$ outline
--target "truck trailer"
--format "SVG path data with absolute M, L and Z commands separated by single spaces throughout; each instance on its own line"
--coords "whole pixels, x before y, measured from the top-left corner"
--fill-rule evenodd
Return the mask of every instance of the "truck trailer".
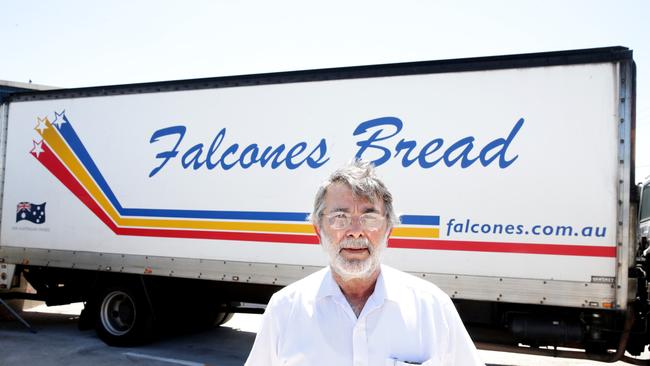
M 224 323 L 233 312 L 257 311 L 245 304 L 264 304 L 276 290 L 328 265 L 308 217 L 317 187 L 332 171 L 354 158 L 373 162 L 395 198 L 401 222 L 393 230 L 383 262 L 438 285 L 453 299 L 468 330 L 479 348 L 614 361 L 638 354 L 648 345 L 647 231 L 638 230 L 639 222 L 648 223 L 648 184 L 637 185 L 634 174 L 635 120 L 635 67 L 631 50 L 622 46 L 592 49 L 286 72 L 136 84 L 21 92 L 5 95 L 0 108 L 1 190 L 0 263 L 5 274 L 3 297 L 43 299 L 49 306 L 84 301 L 81 325 L 95 328 L 100 338 L 111 345 L 133 345 L 150 339 L 166 318 L 202 325 Z M 9 291 L 23 280 L 29 281 L 36 293 Z

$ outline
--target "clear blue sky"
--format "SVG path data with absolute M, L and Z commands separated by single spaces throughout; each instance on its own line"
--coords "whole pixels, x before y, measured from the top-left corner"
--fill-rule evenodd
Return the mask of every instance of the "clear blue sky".
M 5 1 L 0 8 L 0 79 L 65 87 L 129 83 L 303 69 L 560 50 L 620 45 L 633 49 L 638 71 L 637 112 L 637 179 L 650 174 L 650 23 L 650 1 L 638 0 L 507 1 L 503 0 L 479 1 L 371 0 L 355 1 L 332 0 L 324 1 L 242 1 L 228 0 L 194 1 L 137 0 L 93 1 L 64 0 L 58 1 Z

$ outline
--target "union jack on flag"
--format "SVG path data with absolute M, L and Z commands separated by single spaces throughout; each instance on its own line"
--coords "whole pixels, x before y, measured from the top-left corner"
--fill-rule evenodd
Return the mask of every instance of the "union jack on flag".
M 19 212 L 23 210 L 31 211 L 31 203 L 25 202 L 20 202 L 17 206 L 17 212 Z

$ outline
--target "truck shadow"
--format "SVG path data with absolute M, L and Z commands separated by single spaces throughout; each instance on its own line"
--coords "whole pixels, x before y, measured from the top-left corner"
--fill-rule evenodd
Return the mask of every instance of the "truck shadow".
M 15 319 L 0 319 L 0 339 L 2 339 L 3 350 L 0 356 L 0 364 L 72 365 L 92 365 L 96 366 L 108 364 L 169 365 L 170 360 L 194 363 L 203 365 L 240 366 L 244 364 L 255 338 L 255 332 L 244 331 L 225 326 L 221 326 L 200 330 L 177 327 L 170 327 L 159 333 L 152 342 L 138 347 L 111 347 L 105 344 L 98 338 L 93 330 L 79 331 L 78 326 L 79 315 L 38 312 L 23 312 L 19 314 L 28 322 L 37 333 L 30 333 L 28 329 Z

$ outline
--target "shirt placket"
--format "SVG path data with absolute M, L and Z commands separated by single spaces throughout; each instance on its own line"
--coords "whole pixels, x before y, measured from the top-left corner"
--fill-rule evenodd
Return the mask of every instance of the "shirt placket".
M 369 366 L 368 351 L 368 347 L 366 329 L 366 322 L 367 316 L 358 318 L 353 329 L 352 341 L 353 343 L 353 366 Z
M 373 294 L 369 299 L 360 316 L 356 321 L 353 330 L 353 366 L 369 366 L 369 348 L 367 331 L 368 317 L 371 313 L 379 309 L 380 303 Z
M 368 327 L 368 316 L 381 307 L 385 299 L 385 295 L 382 290 L 379 294 L 376 292 L 371 295 L 365 305 L 359 317 L 357 318 L 342 292 L 341 293 L 340 288 L 332 298 L 341 308 L 351 322 L 352 326 L 352 366 L 370 366 L 370 357 L 367 331 Z

